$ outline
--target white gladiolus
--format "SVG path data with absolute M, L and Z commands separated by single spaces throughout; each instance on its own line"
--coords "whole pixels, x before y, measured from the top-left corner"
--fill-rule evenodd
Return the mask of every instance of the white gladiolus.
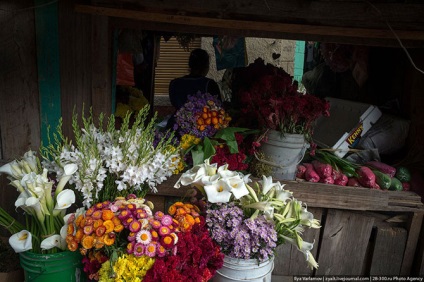
M 26 230 L 24 230 L 12 235 L 9 239 L 9 243 L 16 253 L 24 252 L 32 249 L 32 236 L 30 232 Z

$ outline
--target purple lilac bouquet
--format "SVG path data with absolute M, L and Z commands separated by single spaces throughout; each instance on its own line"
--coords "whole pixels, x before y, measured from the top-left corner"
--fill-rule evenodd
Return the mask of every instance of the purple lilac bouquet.
M 227 127 L 231 119 L 222 107 L 222 104 L 218 97 L 207 93 L 198 92 L 197 94 L 188 96 L 188 101 L 176 112 L 176 122 L 174 125 L 173 129 L 178 132 L 180 136 L 187 134 L 191 134 L 198 138 L 201 138 L 213 136 L 218 130 L 218 129 Z
M 255 218 L 246 218 L 243 211 L 240 207 L 236 206 L 234 202 L 222 203 L 209 205 L 207 212 L 206 223 L 209 229 L 211 236 L 221 247 L 223 253 L 233 258 L 250 259 L 257 259 L 261 262 L 269 259 L 273 255 L 273 251 L 277 245 L 277 233 L 272 222 L 268 220 L 262 215 Z

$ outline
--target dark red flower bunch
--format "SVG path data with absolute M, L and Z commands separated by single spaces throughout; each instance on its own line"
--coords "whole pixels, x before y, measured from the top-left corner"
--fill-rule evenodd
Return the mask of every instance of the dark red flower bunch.
M 225 164 L 228 164 L 228 169 L 235 171 L 242 171 L 247 170 L 249 166 L 247 154 L 247 149 L 245 145 L 249 143 L 244 141 L 245 137 L 239 133 L 235 133 L 235 136 L 238 147 L 238 153 L 231 153 L 229 148 L 227 145 L 223 144 L 216 146 L 216 151 L 215 155 L 211 158 L 211 163 L 217 163 L 219 167 Z
M 158 281 L 166 282 L 207 281 L 213 277 L 217 269 L 221 268 L 223 265 L 224 254 L 220 252 L 220 247 L 212 240 L 205 225 L 205 219 L 201 216 L 201 222 L 194 225 L 190 232 L 184 232 L 178 233 L 178 241 L 175 255 L 162 258 L 156 258 L 155 264 L 147 273 L 143 281 L 153 282 Z
M 307 140 L 311 140 L 314 122 L 321 116 L 329 116 L 329 102 L 325 100 L 312 95 L 301 93 L 297 91 L 297 85 L 293 84 L 292 77 L 282 69 L 269 64 L 265 65 L 262 61 L 257 61 L 245 68 L 247 72 L 253 72 L 255 75 L 249 83 L 249 87 L 240 88 L 238 93 L 236 93 L 242 110 L 242 119 L 244 123 L 240 126 L 263 129 L 271 129 L 279 131 L 283 133 L 304 134 Z
M 87 274 L 89 279 L 94 281 L 95 280 L 99 280 L 98 273 L 99 269 L 100 269 L 102 264 L 108 260 L 109 260 L 108 256 L 101 251 L 99 251 L 89 250 L 87 254 L 87 255 L 82 258 L 82 262 L 84 267 L 83 269 L 86 274 Z

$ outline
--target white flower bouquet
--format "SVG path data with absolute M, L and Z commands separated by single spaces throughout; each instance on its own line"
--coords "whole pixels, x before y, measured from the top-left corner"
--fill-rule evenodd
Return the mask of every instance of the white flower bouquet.
M 15 202 L 16 208 L 23 210 L 26 218 L 26 226 L 20 223 L 13 217 L 8 214 L 4 209 L 0 208 L 0 224 L 8 230 L 13 235 L 9 238 L 9 242 L 16 253 L 32 250 L 37 253 L 53 253 L 59 250 L 66 250 L 66 245 L 65 240 L 59 235 L 64 222 L 63 219 L 67 210 L 75 201 L 75 194 L 73 190 L 64 188 L 70 178 L 77 170 L 77 166 L 71 163 L 64 166 L 61 170 L 60 177 L 55 180 L 48 177 L 48 172 L 46 168 L 41 168 L 39 164 L 39 160 L 33 151 L 29 151 L 19 160 L 15 160 L 0 167 L 0 173 L 6 174 L 11 181 L 11 186 L 15 187 L 20 194 Z
M 278 182 L 273 182 L 272 177 L 263 176 L 262 180 L 251 181 L 250 175 L 244 175 L 239 172 L 228 170 L 228 164 L 218 167 L 216 163 L 211 165 L 208 158 L 203 164 L 195 166 L 181 175 L 174 187 L 178 189 L 182 186 L 194 186 L 201 192 L 207 202 L 206 219 L 212 238 L 220 244 L 224 253 L 230 257 L 247 259 L 256 257 L 260 261 L 269 257 L 278 245 L 289 243 L 293 245 L 304 254 L 308 265 L 312 268 L 319 268 L 311 252 L 314 243 L 303 241 L 302 234 L 305 228 L 320 228 L 320 223 L 301 201 L 297 200 L 290 191 L 284 189 L 285 184 Z
M 95 203 L 109 200 L 113 201 L 116 197 L 125 197 L 131 193 L 143 198 L 148 191 L 157 192 L 156 186 L 168 178 L 178 166 L 180 160 L 178 148 L 172 145 L 172 134 L 167 138 L 155 139 L 155 127 L 156 115 L 147 123 L 149 106 L 145 106 L 135 117 L 131 124 L 130 119 L 131 115 L 127 114 L 120 128 L 116 128 L 114 116 L 110 117 L 105 130 L 103 130 L 103 114 L 99 118 L 97 127 L 91 115 L 87 119 L 82 115 L 83 128 L 79 127 L 77 114 L 73 118 L 73 128 L 76 146 L 63 137 L 60 124 L 54 137 L 55 144 L 51 144 L 42 150 L 44 159 L 43 165 L 53 172 L 60 175 L 64 166 L 71 163 L 77 164 L 78 170 L 69 181 L 82 196 L 83 206 L 88 207 Z

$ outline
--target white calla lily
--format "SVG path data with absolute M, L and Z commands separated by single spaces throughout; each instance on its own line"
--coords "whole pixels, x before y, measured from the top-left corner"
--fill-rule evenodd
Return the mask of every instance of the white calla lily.
M 57 196 L 64 188 L 67 183 L 74 173 L 78 170 L 78 166 L 76 164 L 70 163 L 72 164 L 66 164 L 64 167 L 64 173 L 61 177 L 55 191 L 55 196 Z
M 57 195 L 55 209 L 54 207 L 53 214 L 55 216 L 59 215 L 61 211 L 66 209 L 70 207 L 74 202 L 75 204 L 75 195 L 74 191 L 69 189 L 65 189 Z
M 17 189 L 20 193 L 23 193 L 24 192 L 28 194 L 29 197 L 29 192 L 27 192 L 25 188 L 21 185 L 20 180 L 16 179 L 12 181 L 11 180 L 10 185 L 11 185 Z
M 32 249 L 32 236 L 30 232 L 26 230 L 23 230 L 19 232 L 12 235 L 9 239 L 9 243 L 16 253 L 24 252 Z
M 37 159 L 35 154 L 34 151 L 30 150 L 26 152 L 23 157 L 23 161 L 25 161 L 26 165 L 28 165 L 30 169 L 30 171 L 36 171 L 37 169 Z
M 174 186 L 174 188 L 180 188 L 181 185 L 185 186 L 193 184 L 197 182 L 202 179 L 206 175 L 206 171 L 205 167 L 197 166 L 192 168 L 192 169 L 185 172 L 181 175 L 179 179 Z
M 45 217 L 45 216 L 42 210 L 41 204 L 39 199 L 35 197 L 28 197 L 25 202 L 26 207 L 31 210 L 33 214 L 35 214 L 38 220 L 42 223 L 44 223 Z
M 23 174 L 23 173 L 17 161 L 15 160 L 11 162 L 4 165 L 0 167 L 0 173 L 4 173 L 11 177 L 15 179 L 19 179 Z
M 56 234 L 51 236 L 50 236 L 42 241 L 40 246 L 42 250 L 48 250 L 53 248 L 56 247 L 62 250 L 65 250 L 66 248 L 66 242 L 60 235 Z
M 210 159 L 206 159 L 204 162 L 203 167 L 205 168 L 206 174 L 206 175 L 211 176 L 216 174 L 217 168 L 217 163 L 211 164 L 210 163 Z
M 235 176 L 230 178 L 223 179 L 231 188 L 231 192 L 237 200 L 244 196 L 249 194 L 249 192 L 242 178 L 238 175 Z
M 29 214 L 33 214 L 31 209 L 27 208 L 26 203 L 26 201 L 28 197 L 25 192 L 20 194 L 15 202 L 15 206 L 16 208 L 20 208 L 22 209 Z
M 229 202 L 231 195 L 231 188 L 228 184 L 227 182 L 220 180 L 213 184 L 204 186 L 204 189 L 207 196 L 207 200 L 211 203 L 224 203 Z

